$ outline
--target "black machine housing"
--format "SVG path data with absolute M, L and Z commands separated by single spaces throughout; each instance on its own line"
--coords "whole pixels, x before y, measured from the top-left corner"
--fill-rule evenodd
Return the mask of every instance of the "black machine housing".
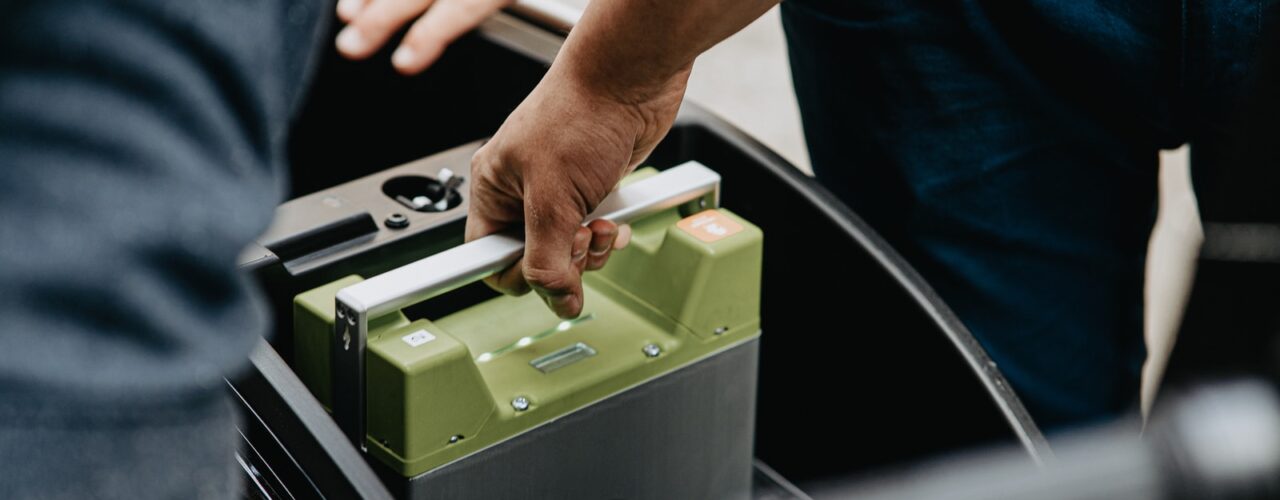
M 1030 460 L 1048 454 L 1047 443 L 995 366 L 957 318 L 902 258 L 828 191 L 751 137 L 690 101 L 685 103 L 671 132 L 646 163 L 663 169 L 694 159 L 720 172 L 723 180 L 723 205 L 763 228 L 766 235 L 762 320 L 766 335 L 761 342 L 755 440 L 757 498 L 802 498 L 804 488 L 979 445 L 1020 442 Z M 553 25 L 518 13 L 504 13 L 455 43 L 429 72 L 405 78 L 392 70 L 385 51 L 363 62 L 346 61 L 330 51 L 323 59 L 307 104 L 291 132 L 291 198 L 302 196 L 423 157 L 465 169 L 467 156 L 450 149 L 488 137 L 542 77 L 565 32 Z M 387 230 L 381 214 L 369 214 L 370 222 L 335 223 L 333 231 L 277 239 L 305 245 L 267 244 L 248 251 L 241 267 L 265 289 L 276 318 L 275 334 L 254 353 L 251 373 L 228 384 L 245 411 L 241 432 L 247 442 L 241 457 L 251 494 L 263 498 L 388 498 L 404 485 L 384 484 L 359 450 L 351 445 L 289 369 L 292 296 L 355 271 L 381 272 L 441 250 L 423 242 L 461 242 L 464 210 L 456 207 L 428 225 L 412 225 L 394 242 L 354 243 L 350 235 Z M 326 245 L 363 245 L 357 257 L 314 266 L 286 266 L 297 248 L 322 252 Z M 842 293 L 824 293 L 834 281 Z

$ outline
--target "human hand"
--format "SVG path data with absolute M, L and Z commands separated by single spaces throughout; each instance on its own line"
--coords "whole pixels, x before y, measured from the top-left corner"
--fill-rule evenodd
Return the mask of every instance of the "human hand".
M 478 25 L 495 12 L 513 3 L 516 0 L 340 0 L 337 5 L 337 15 L 347 25 L 338 35 L 335 43 L 340 54 L 352 59 L 365 59 L 377 52 L 400 28 L 413 19 L 417 18 L 392 56 L 392 64 L 400 72 L 407 75 L 419 73 L 436 61 L 451 42 Z
M 536 291 L 560 318 L 578 317 L 583 307 L 582 272 L 603 267 L 612 250 L 624 247 L 630 238 L 630 228 L 599 219 L 583 227 L 584 218 L 613 190 L 621 178 L 647 157 L 672 124 L 684 93 L 688 75 L 687 69 L 661 84 L 641 90 L 631 88 L 625 96 L 609 90 L 607 83 L 597 84 L 576 76 L 563 65 L 554 65 L 545 78 L 504 123 L 493 138 L 475 154 L 472 163 L 471 199 L 466 229 L 467 241 L 523 224 L 527 246 L 522 261 L 485 281 L 492 287 L 509 295 Z

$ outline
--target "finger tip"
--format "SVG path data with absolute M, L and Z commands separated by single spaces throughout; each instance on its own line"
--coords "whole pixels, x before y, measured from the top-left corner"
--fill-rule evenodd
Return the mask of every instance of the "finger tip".
M 424 71 L 436 62 L 443 53 L 443 49 L 406 40 L 392 55 L 392 64 L 399 73 L 408 76 L 416 75 Z
M 627 247 L 630 243 L 632 235 L 632 230 L 630 225 L 625 224 L 618 227 L 618 233 L 614 242 L 614 250 L 621 250 Z
M 419 56 L 415 50 L 411 47 L 403 45 L 396 49 L 391 58 L 392 65 L 399 71 L 406 74 L 412 74 L 418 71 L 417 67 L 419 63 Z
M 337 16 L 343 21 L 348 23 L 355 19 L 360 13 L 362 6 L 362 2 L 359 0 L 341 0 L 337 3 L 336 10 Z
M 368 42 L 360 31 L 354 27 L 348 26 L 339 33 L 335 40 L 335 46 L 340 53 L 349 58 L 362 58 L 367 56 Z
M 561 295 L 552 296 L 549 300 L 550 305 L 557 316 L 563 319 L 572 319 L 576 318 L 580 315 L 582 307 L 582 302 L 580 297 L 576 294 L 565 294 Z
M 557 316 L 562 319 L 567 320 L 571 320 L 576 319 L 580 316 L 581 312 L 580 306 L 579 308 L 567 309 L 557 312 Z
M 611 253 L 607 251 L 600 255 L 593 255 L 589 260 L 585 268 L 586 271 L 597 271 L 603 269 L 608 262 Z

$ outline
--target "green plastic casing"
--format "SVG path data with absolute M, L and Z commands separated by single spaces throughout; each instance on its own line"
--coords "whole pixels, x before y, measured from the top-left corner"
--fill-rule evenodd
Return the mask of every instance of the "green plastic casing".
M 584 312 L 577 320 L 563 321 L 552 314 L 536 294 L 494 298 L 440 318 L 410 321 L 400 312 L 371 320 L 366 355 L 367 446 L 371 454 L 407 478 L 442 466 L 586 406 L 758 336 L 763 235 L 760 229 L 722 208 L 717 211 L 743 227 L 739 232 L 709 243 L 676 226 L 683 217 L 676 208 L 632 222 L 632 243 L 625 250 L 615 252 L 604 269 L 584 275 Z M 324 406 L 330 406 L 330 350 L 336 295 L 339 290 L 362 280 L 359 276 L 350 276 L 294 297 L 295 370 Z M 529 404 L 518 412 L 512 402 L 522 396 Z M 654 174 L 648 168 L 627 180 Z

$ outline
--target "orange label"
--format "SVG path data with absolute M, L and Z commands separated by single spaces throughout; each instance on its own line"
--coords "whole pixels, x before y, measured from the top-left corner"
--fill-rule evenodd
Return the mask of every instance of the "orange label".
M 678 223 L 677 227 L 706 243 L 714 242 L 733 235 L 744 230 L 741 225 L 716 210 L 710 209 L 685 218 Z

